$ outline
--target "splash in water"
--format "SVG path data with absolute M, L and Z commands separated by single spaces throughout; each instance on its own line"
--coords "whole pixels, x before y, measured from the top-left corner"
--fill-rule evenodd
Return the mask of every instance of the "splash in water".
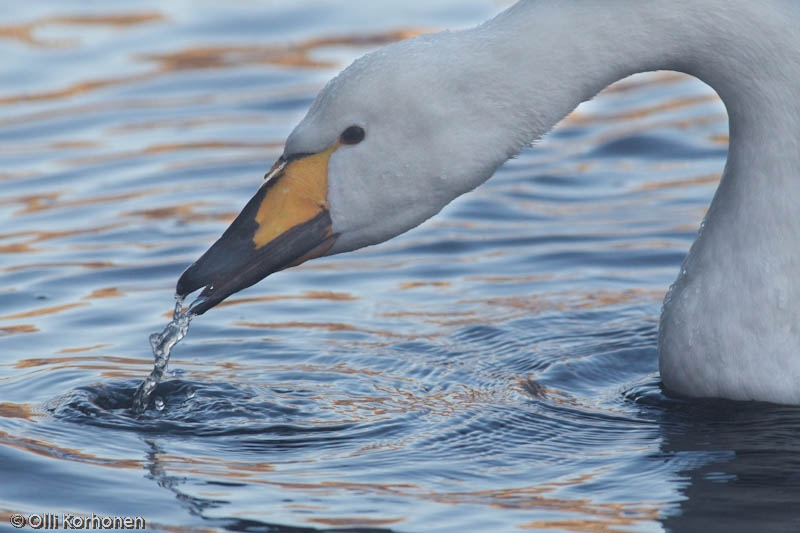
M 185 312 L 182 307 L 183 298 L 176 295 L 176 302 L 171 322 L 159 333 L 153 333 L 149 338 L 154 356 L 154 367 L 151 373 L 139 387 L 134 395 L 132 408 L 135 414 L 141 414 L 146 410 L 151 396 L 166 370 L 172 348 L 187 334 L 190 322 L 194 315 L 190 306 Z M 158 410 L 163 409 L 163 401 L 160 408 L 157 400 L 156 405 Z

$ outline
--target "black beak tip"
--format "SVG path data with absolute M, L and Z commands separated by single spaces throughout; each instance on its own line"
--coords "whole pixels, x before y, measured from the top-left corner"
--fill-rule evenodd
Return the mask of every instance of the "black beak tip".
M 202 287 L 203 287 L 203 284 L 199 282 L 194 274 L 196 269 L 194 263 L 182 273 L 176 285 L 176 293 L 179 297 L 183 298 Z
M 176 288 L 176 293 L 181 299 L 203 287 L 203 291 L 200 294 L 191 304 L 188 312 L 195 316 L 201 315 L 222 301 L 225 298 L 219 294 L 215 294 L 214 287 L 206 281 L 201 281 L 202 277 L 197 274 L 196 264 L 193 264 L 182 274 L 177 283 Z
M 189 312 L 194 315 L 201 315 L 235 293 L 256 283 L 270 274 L 317 256 L 331 246 L 337 236 L 330 234 L 331 221 L 329 212 L 325 209 L 308 221 L 295 225 L 265 245 L 256 246 L 252 238 L 256 232 L 255 211 L 266 188 L 262 187 L 222 236 L 196 261 L 183 272 L 176 285 L 176 294 L 182 298 L 200 289 L 200 295 L 190 306 Z

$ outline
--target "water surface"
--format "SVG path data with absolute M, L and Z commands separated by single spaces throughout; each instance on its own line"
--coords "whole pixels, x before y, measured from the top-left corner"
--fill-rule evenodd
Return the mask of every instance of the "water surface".
M 494 178 L 423 226 L 384 245 L 311 263 L 273 276 L 193 321 L 192 330 L 173 353 L 166 379 L 155 392 L 165 406 L 137 418 L 128 410 L 134 390 L 153 366 L 148 334 L 161 330 L 171 316 L 176 279 L 218 236 L 250 197 L 322 84 L 355 57 L 392 40 L 440 28 L 472 25 L 499 11 L 501 2 L 452 0 L 357 3 L 340 1 L 157 1 L 71 4 L 48 0 L 0 6 L 0 192 L 0 523 L 6 528 L 12 513 L 64 512 L 144 517 L 153 530 L 515 531 L 519 529 L 581 531 L 785 531 L 799 528 L 800 409 L 752 403 L 682 401 L 663 394 L 657 373 L 657 323 L 661 300 L 691 242 L 719 178 L 728 145 L 724 107 L 708 87 L 685 76 L 660 72 L 624 80 L 581 108 L 550 135 L 499 170 Z

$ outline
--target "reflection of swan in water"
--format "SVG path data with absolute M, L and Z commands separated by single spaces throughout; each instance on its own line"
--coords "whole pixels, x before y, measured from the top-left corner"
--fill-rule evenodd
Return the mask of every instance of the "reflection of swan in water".
M 724 100 L 730 117 L 730 150 L 724 174 L 701 231 L 662 307 L 659 341 L 661 374 L 667 388 L 690 395 L 800 403 L 800 226 L 797 215 L 800 198 L 800 7 L 796 0 L 685 0 L 642 2 L 637 0 L 523 0 L 491 21 L 470 30 L 429 35 L 387 46 L 358 60 L 326 86 L 290 137 L 268 180 L 216 244 L 182 275 L 177 288 L 181 296 L 205 287 L 192 311 L 201 314 L 234 292 L 251 285 L 271 273 L 321 255 L 343 252 L 382 242 L 420 224 L 458 196 L 481 184 L 504 162 L 547 131 L 574 108 L 616 80 L 638 72 L 667 69 L 693 74 L 713 87 Z
M 800 446 L 795 436 L 800 429 L 800 414 L 796 408 L 758 403 L 744 404 L 715 401 L 683 402 L 653 397 L 639 402 L 640 416 L 657 420 L 661 435 L 659 453 L 652 459 L 665 462 L 660 466 L 650 463 L 642 465 L 643 470 L 669 464 L 669 479 L 681 494 L 673 511 L 662 514 L 664 530 L 679 531 L 776 532 L 796 530 L 798 515 L 796 503 L 800 497 L 800 473 L 796 464 Z

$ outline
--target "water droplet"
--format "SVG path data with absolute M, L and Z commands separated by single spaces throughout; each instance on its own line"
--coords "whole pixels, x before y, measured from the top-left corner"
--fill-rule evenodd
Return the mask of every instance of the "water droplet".
M 154 357 L 154 367 L 151 373 L 135 392 L 132 409 L 135 413 L 140 414 L 146 409 L 151 395 L 162 378 L 167 367 L 172 348 L 188 333 L 189 325 L 193 316 L 192 306 L 185 312 L 182 307 L 183 298 L 176 295 L 176 301 L 172 321 L 159 333 L 153 333 L 149 338 Z M 163 401 L 161 409 L 163 409 Z

